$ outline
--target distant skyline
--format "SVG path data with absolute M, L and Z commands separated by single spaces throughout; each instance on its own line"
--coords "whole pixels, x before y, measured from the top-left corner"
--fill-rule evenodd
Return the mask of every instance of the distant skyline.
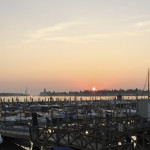
M 148 68 L 150 67 L 150 8 L 149 10 L 150 0 L 120 0 L 77 0 L 73 1 L 67 0 L 33 0 L 29 1 L 17 0 L 1 0 L 0 3 L 0 55 L 0 92 L 25 92 L 27 85 L 29 94 L 37 95 L 45 88 L 51 91 L 88 90 L 94 87 L 99 90 L 106 89 L 134 89 L 136 88 L 143 89 L 144 84 L 146 77 Z

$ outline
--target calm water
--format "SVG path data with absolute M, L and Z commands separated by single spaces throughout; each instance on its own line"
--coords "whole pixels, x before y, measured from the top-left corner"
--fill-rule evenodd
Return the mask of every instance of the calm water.
M 71 99 L 72 101 L 76 99 L 76 100 L 80 101 L 81 99 L 84 100 L 111 100 L 117 98 L 116 96 L 81 96 L 83 97 L 79 96 L 74 97 L 76 96 L 53 96 L 51 97 L 55 100 L 54 101 L 58 100 L 60 101 L 69 100 Z M 27 96 L 10 97 L 4 96 L 6 97 L 0 97 L 2 100 L 8 102 L 6 101 L 11 101 L 13 100 L 14 102 L 18 99 L 23 102 L 24 101 L 27 99 L 27 101 L 30 101 L 28 102 L 32 101 L 33 98 L 33 101 L 40 101 L 38 100 L 43 101 L 41 100 L 45 101 L 46 100 L 47 102 L 50 97 L 51 96 L 29 96 L 25 97 Z M 125 100 L 136 100 L 136 96 L 123 96 L 122 98 Z M 138 99 L 147 99 L 147 97 L 145 96 L 138 96 Z
M 30 148 L 25 148 L 18 146 L 12 142 L 9 138 L 5 138 L 4 141 L 0 146 L 0 150 L 30 150 Z

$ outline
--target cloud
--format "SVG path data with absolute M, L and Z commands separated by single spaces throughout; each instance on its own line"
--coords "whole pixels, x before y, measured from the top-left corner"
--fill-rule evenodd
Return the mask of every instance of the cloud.
M 89 40 L 105 39 L 114 38 L 119 38 L 124 37 L 124 38 L 133 36 L 137 36 L 138 34 L 138 32 L 122 32 L 118 33 L 112 33 L 96 34 L 91 34 L 80 36 L 57 36 L 49 37 L 42 39 L 45 41 L 57 41 L 72 42 L 83 42 Z
M 146 20 L 148 21 L 142 21 L 135 24 L 136 27 L 145 27 L 150 25 L 150 20 Z
M 93 40 L 111 38 L 115 38 L 126 37 L 137 36 L 138 34 L 138 32 L 121 32 L 119 33 L 114 33 L 98 34 L 91 34 L 80 36 L 54 36 L 42 37 L 38 39 L 38 40 L 47 41 L 56 41 L 71 42 L 83 42 L 85 40 Z M 37 40 L 33 39 L 35 40 L 28 40 L 28 42 L 32 42 L 34 41 L 36 42 Z
M 133 34 L 139 35 L 144 34 L 150 32 L 150 20 L 142 20 L 140 21 L 135 22 L 137 23 L 132 23 L 132 24 L 128 26 L 128 30 L 132 31 L 131 33 L 131 35 L 133 31 Z M 130 35 L 130 32 L 129 33 Z
M 28 43 L 30 43 L 40 41 L 58 41 L 75 42 L 81 42 L 85 40 L 93 40 L 116 37 L 124 37 L 137 36 L 139 33 L 135 31 L 128 31 L 104 33 L 94 33 L 96 32 L 93 28 L 93 34 L 92 32 L 92 27 L 90 27 L 91 30 L 86 30 L 86 32 L 82 32 L 82 28 L 87 25 L 86 24 L 82 22 L 77 22 L 74 21 L 70 22 L 59 23 L 53 26 L 47 27 L 31 32 L 26 36 L 28 38 L 23 42 Z M 72 30 L 73 32 L 78 31 L 76 34 L 72 34 Z
M 40 29 L 39 29 L 28 34 L 28 37 L 33 40 L 35 40 L 42 39 L 46 37 L 50 37 L 54 34 L 56 34 L 56 33 L 64 30 L 71 27 L 76 26 L 81 24 L 81 22 L 63 22 L 65 23 L 60 23 L 53 26 L 48 27 Z
M 137 32 L 134 32 L 125 31 L 121 32 L 116 32 L 112 33 L 98 34 L 91 34 L 86 37 L 88 38 L 102 38 L 115 37 L 119 37 L 132 36 L 138 35 Z

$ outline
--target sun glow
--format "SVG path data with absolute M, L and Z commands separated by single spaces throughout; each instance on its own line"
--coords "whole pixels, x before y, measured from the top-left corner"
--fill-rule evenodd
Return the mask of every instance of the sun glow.
M 96 88 L 94 87 L 93 86 L 92 91 L 96 91 Z

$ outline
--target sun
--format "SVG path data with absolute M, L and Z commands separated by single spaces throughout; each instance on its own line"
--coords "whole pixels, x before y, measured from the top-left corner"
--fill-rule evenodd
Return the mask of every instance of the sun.
M 94 87 L 93 86 L 92 91 L 96 91 L 96 88 Z

